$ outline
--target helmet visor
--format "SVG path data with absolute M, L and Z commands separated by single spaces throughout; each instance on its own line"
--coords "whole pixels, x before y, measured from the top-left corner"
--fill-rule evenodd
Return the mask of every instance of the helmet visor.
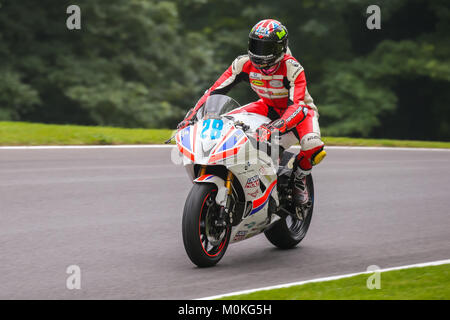
M 278 47 L 278 45 L 272 41 L 257 40 L 257 39 L 250 38 L 249 41 L 249 50 L 253 55 L 266 57 L 270 59 L 272 55 L 276 55 Z

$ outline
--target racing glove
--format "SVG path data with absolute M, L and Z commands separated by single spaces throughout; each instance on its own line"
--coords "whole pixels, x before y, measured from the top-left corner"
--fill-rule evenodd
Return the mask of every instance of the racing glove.
M 277 130 L 279 134 L 283 134 L 287 131 L 287 127 L 286 123 L 284 119 L 278 119 L 268 124 L 264 124 L 259 127 L 256 131 L 256 138 L 258 142 L 269 142 L 271 137 Z

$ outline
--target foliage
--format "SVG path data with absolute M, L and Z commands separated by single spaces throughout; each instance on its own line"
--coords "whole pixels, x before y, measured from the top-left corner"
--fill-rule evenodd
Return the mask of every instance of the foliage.
M 245 53 L 249 29 L 259 20 L 269 17 L 282 21 L 288 27 L 291 50 L 305 68 L 309 91 L 319 108 L 323 135 L 434 140 L 450 140 L 450 6 L 447 0 L 377 0 L 381 10 L 381 30 L 369 30 L 366 26 L 368 0 L 274 1 L 245 2 L 236 0 L 134 0 L 96 1 L 80 0 L 75 3 L 81 8 L 81 30 L 68 30 L 65 23 L 68 16 L 66 9 L 73 2 L 50 0 L 0 0 L 0 120 L 11 120 L 133 127 L 174 127 L 185 113 L 228 66 L 236 56 Z M 257 96 L 245 85 L 240 85 L 230 93 L 243 104 L 254 100 Z

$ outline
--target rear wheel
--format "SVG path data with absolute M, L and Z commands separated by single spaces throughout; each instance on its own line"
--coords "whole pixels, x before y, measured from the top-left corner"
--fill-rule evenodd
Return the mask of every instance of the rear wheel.
M 217 192 L 217 186 L 207 183 L 194 184 L 187 198 L 185 205 L 183 214 L 182 227 L 183 240 L 185 249 L 191 261 L 199 267 L 211 267 L 218 263 L 224 255 L 228 245 L 230 236 L 231 228 L 220 215 L 220 206 L 216 203 L 215 199 Z
M 306 209 L 302 211 L 300 208 L 293 208 L 292 213 L 276 222 L 264 232 L 267 239 L 274 245 L 282 249 L 289 249 L 294 247 L 303 240 L 308 230 L 312 218 L 314 203 L 314 189 L 312 176 L 308 174 L 306 182 L 310 197 L 310 203 Z

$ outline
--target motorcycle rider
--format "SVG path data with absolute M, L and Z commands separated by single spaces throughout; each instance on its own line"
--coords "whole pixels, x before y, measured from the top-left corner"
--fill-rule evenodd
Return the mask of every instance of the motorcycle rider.
M 178 125 L 178 129 L 186 127 L 211 94 L 226 94 L 238 83 L 244 80 L 250 82 L 251 87 L 258 95 L 260 99 L 233 111 L 231 113 L 246 111 L 266 116 L 272 120 L 269 124 L 264 124 L 257 129 L 256 134 L 258 141 L 268 141 L 276 131 L 280 136 L 292 131 L 300 142 L 301 150 L 296 158 L 298 166 L 295 172 L 294 195 L 294 201 L 299 205 L 306 205 L 310 199 L 306 186 L 306 177 L 311 171 L 312 167 L 320 162 L 326 155 L 320 133 L 318 121 L 318 111 L 307 89 L 304 69 L 292 55 L 288 47 L 288 31 L 278 20 L 266 19 L 257 23 L 250 31 L 248 45 L 248 54 L 237 57 L 231 65 L 188 113 L 183 121 Z

